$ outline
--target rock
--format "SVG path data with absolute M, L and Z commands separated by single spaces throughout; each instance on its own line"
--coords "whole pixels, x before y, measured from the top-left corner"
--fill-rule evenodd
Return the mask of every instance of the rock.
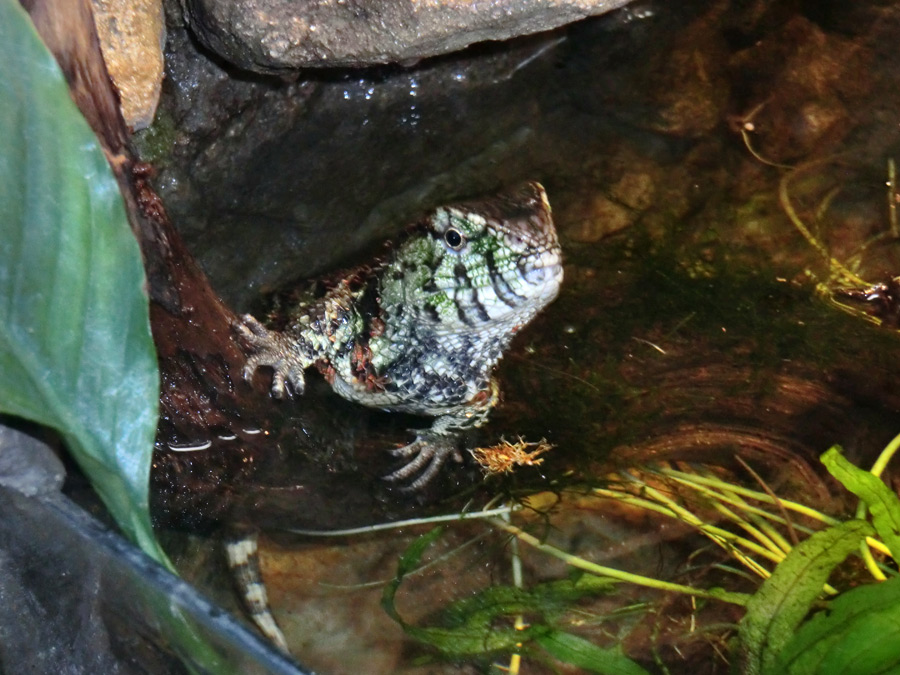
M 570 240 L 581 243 L 595 243 L 608 236 L 627 228 L 633 224 L 638 214 L 626 207 L 601 194 L 597 194 L 585 207 L 584 212 L 580 217 L 572 217 L 568 224 L 563 230 L 563 235 Z
M 396 62 L 403 63 L 458 50 L 476 42 L 499 40 L 549 30 L 591 15 L 601 14 L 626 4 L 630 0 L 497 0 L 487 3 L 422 0 L 328 0 L 299 2 L 284 0 L 182 0 L 185 18 L 201 42 L 228 61 L 248 70 L 269 73 L 305 67 L 349 67 Z
M 156 124 L 134 137 L 143 159 L 156 167 L 155 183 L 174 222 L 226 301 L 248 311 L 263 289 L 274 289 L 292 278 L 314 276 L 352 260 L 352 256 L 393 236 L 429 208 L 459 198 L 483 195 L 524 180 L 542 178 L 532 154 L 534 126 L 542 116 L 542 99 L 558 104 L 552 87 L 534 85 L 558 80 L 556 64 L 569 42 L 564 32 L 544 34 L 424 62 L 410 68 L 384 66 L 356 72 L 307 70 L 290 79 L 242 74 L 202 48 L 167 5 L 168 29 L 166 85 Z
M 629 172 L 622 176 L 610 189 L 611 196 L 617 201 L 636 211 L 642 211 L 650 208 L 653 204 L 655 193 L 655 186 L 653 177 L 648 173 Z
M 122 114 L 127 124 L 136 130 L 148 127 L 153 120 L 160 94 L 164 67 L 163 52 L 166 36 L 162 4 L 161 0 L 92 0 L 94 18 L 103 55 L 109 74 L 120 94 Z
M 65 476 L 65 470 L 62 463 L 48 446 L 39 440 L 21 431 L 0 422 L 0 486 L 10 488 L 28 496 L 41 495 L 56 492 L 61 489 Z
M 741 95 L 747 100 L 738 118 L 754 150 L 769 162 L 789 164 L 834 145 L 850 133 L 859 122 L 859 111 L 866 108 L 857 102 L 868 96 L 875 82 L 871 53 L 861 47 L 858 39 L 827 31 L 806 17 L 795 17 L 750 46 L 734 55 L 729 66 L 736 76 L 751 83 Z

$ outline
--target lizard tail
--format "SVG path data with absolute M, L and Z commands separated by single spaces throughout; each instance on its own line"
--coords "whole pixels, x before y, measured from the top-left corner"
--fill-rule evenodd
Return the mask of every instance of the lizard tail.
M 249 616 L 263 634 L 268 638 L 282 651 L 289 654 L 289 650 L 285 638 L 270 609 L 265 585 L 260 572 L 258 545 L 258 533 L 245 533 L 232 535 L 224 541 L 227 562 L 238 589 L 243 604 Z

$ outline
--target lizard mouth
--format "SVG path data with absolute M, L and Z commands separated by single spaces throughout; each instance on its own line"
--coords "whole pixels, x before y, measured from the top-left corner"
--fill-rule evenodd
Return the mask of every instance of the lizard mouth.
M 519 270 L 522 277 L 529 284 L 537 286 L 553 283 L 557 286 L 562 282 L 563 276 L 562 257 L 559 249 L 549 249 L 528 257 L 520 261 Z

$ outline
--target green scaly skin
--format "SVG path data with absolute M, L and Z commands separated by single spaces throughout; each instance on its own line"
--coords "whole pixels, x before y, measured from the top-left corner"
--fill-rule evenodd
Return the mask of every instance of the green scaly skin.
M 563 276 L 561 253 L 545 191 L 540 184 L 532 182 L 492 198 L 441 207 L 408 231 L 405 239 L 374 266 L 355 269 L 339 278 L 322 297 L 298 303 L 267 327 L 248 314 L 237 327 L 252 349 L 243 373 L 250 380 L 261 365 L 274 368 L 272 393 L 279 398 L 305 390 L 304 370 L 315 365 L 339 395 L 367 406 L 435 417 L 431 428 L 418 431 L 416 441 L 393 452 L 410 462 L 386 478 L 397 482 L 416 476 L 408 488 L 419 489 L 434 477 L 448 456 L 457 455 L 461 432 L 482 425 L 500 397 L 492 372 L 514 335 L 556 297 Z

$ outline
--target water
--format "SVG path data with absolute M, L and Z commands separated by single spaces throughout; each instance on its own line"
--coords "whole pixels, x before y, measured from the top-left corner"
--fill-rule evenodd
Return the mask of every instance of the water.
M 236 305 L 249 305 L 258 291 L 295 275 L 316 274 L 345 262 L 432 205 L 527 179 L 540 179 L 549 193 L 566 258 L 566 280 L 560 298 L 518 338 L 499 371 L 505 399 L 479 440 L 545 438 L 556 446 L 540 464 L 483 485 L 471 466 L 448 468 L 443 499 L 424 510 L 452 510 L 471 497 L 478 507 L 495 494 L 555 493 L 560 500 L 553 514 L 519 518 L 562 549 L 614 567 L 707 587 L 719 584 L 751 592 L 759 581 L 721 572 L 719 556 L 682 525 L 588 495 L 611 471 L 654 462 L 707 463 L 746 483 L 756 484 L 736 454 L 782 494 L 838 514 L 846 508 L 846 497 L 823 474 L 817 456 L 835 443 L 865 467 L 897 432 L 900 397 L 894 372 L 898 335 L 834 304 L 836 289 L 886 280 L 900 271 L 900 245 L 891 235 L 887 161 L 897 156 L 900 139 L 895 47 L 900 37 L 900 9 L 895 3 L 645 3 L 544 36 L 425 63 L 413 69 L 308 76 L 316 96 L 280 141 L 243 151 L 240 171 L 204 169 L 207 182 L 168 202 L 184 226 L 191 241 L 219 289 Z M 303 661 L 321 672 L 452 672 L 456 666 L 411 666 L 418 650 L 379 606 L 383 585 L 396 572 L 397 560 L 421 527 L 333 540 L 271 535 L 263 559 L 275 612 Z M 537 616 L 602 645 L 623 644 L 627 653 L 653 671 L 656 657 L 674 672 L 730 672 L 727 642 L 741 613 L 719 602 L 697 607 L 684 598 L 628 587 Z M 507 535 L 484 525 L 453 526 L 429 553 L 448 556 L 402 586 L 398 609 L 407 622 L 431 625 L 452 600 L 513 579 Z M 415 500 L 391 493 L 352 462 L 343 466 L 349 490 L 370 490 L 394 519 L 420 508 Z M 524 586 L 567 576 L 561 562 L 523 547 Z M 477 672 L 508 656 L 469 655 L 465 672 Z M 527 672 L 551 672 L 536 656 L 526 657 Z M 405 420 L 394 423 L 392 442 L 403 442 Z M 340 495 L 325 511 L 343 509 Z M 807 234 L 788 215 L 793 209 Z

